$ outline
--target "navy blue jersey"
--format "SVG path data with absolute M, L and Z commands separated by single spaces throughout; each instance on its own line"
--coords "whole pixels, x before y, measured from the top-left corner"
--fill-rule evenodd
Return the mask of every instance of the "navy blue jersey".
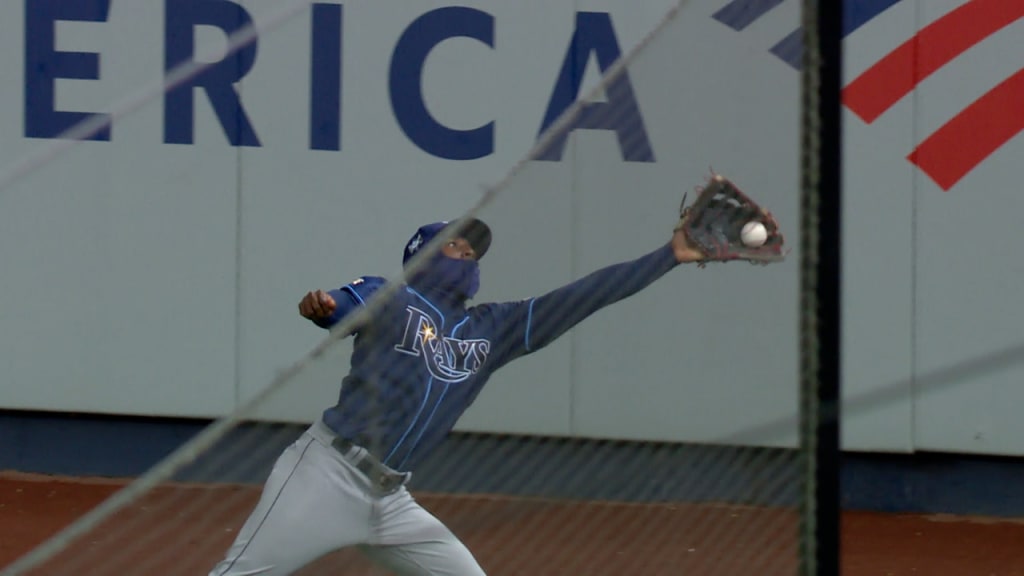
M 539 297 L 513 302 L 479 304 L 468 308 L 460 301 L 432 293 L 429 288 L 403 284 L 374 317 L 355 329 L 350 371 L 343 380 L 337 404 L 324 411 L 322 420 L 337 434 L 366 447 L 388 465 L 401 471 L 409 471 L 445 438 L 494 372 L 516 358 L 542 349 L 591 314 L 646 287 L 677 264 L 670 244 L 635 260 L 610 266 Z M 337 306 L 331 317 L 313 321 L 318 325 L 328 329 L 365 302 L 386 282 L 380 277 L 364 277 L 330 292 Z

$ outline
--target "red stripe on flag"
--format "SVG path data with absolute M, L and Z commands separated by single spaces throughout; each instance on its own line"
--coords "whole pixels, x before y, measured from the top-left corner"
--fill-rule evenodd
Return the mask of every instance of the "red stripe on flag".
M 977 100 L 927 138 L 907 158 L 923 170 L 944 190 L 948 190 L 990 155 L 1024 129 L 1024 69 L 1022 69 Z
M 863 73 L 842 91 L 846 106 L 869 124 L 914 89 L 917 84 L 964 52 L 999 30 L 1024 16 L 1024 0 L 972 0 L 933 22 Z

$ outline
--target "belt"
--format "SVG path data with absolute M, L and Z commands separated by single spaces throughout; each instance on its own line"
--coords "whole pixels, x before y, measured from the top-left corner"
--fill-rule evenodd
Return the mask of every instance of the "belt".
M 375 487 L 385 493 L 393 492 L 402 486 L 408 479 L 408 475 L 393 470 L 382 463 L 364 448 L 356 455 L 352 455 L 354 449 L 362 447 L 349 440 L 335 436 L 330 445 L 367 477 Z

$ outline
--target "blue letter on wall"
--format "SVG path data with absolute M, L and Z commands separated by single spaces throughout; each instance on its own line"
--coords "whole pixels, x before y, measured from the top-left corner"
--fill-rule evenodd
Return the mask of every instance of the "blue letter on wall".
M 109 141 L 111 136 L 109 115 L 55 110 L 55 82 L 58 78 L 95 80 L 99 78 L 99 56 L 94 53 L 72 52 L 59 52 L 55 50 L 55 30 L 57 21 L 79 21 L 106 22 L 109 9 L 109 0 L 26 0 L 25 5 L 25 136 L 33 138 L 55 138 L 78 123 L 92 119 L 104 120 L 84 139 L 102 141 Z
M 395 116 L 400 126 L 410 140 L 426 152 L 442 158 L 457 160 L 469 160 L 487 156 L 494 151 L 494 122 L 469 130 L 451 129 L 437 122 L 428 111 L 422 95 L 422 74 L 425 60 L 432 49 L 447 38 L 466 37 L 477 40 L 493 48 L 494 36 L 494 20 L 490 14 L 476 9 L 463 7 L 446 7 L 427 12 L 409 25 L 397 42 L 391 61 L 389 89 Z
M 313 3 L 311 12 L 312 24 L 311 52 L 310 144 L 310 148 L 316 150 L 340 150 L 342 45 L 343 5 Z
M 194 87 L 200 87 L 204 89 L 230 143 L 235 146 L 260 146 L 260 143 L 232 85 L 250 72 L 257 54 L 257 39 L 251 41 L 223 60 L 210 65 L 167 92 L 164 98 L 164 139 L 165 143 L 188 144 L 193 143 L 194 121 Z M 229 35 L 252 25 L 252 18 L 241 6 L 228 0 L 165 0 L 165 71 L 169 72 L 180 65 L 194 61 L 194 27 L 200 25 L 216 26 Z
M 606 102 L 593 102 L 582 105 L 579 113 L 549 145 L 536 156 L 538 160 L 559 161 L 562 156 L 568 134 L 577 129 L 611 130 L 616 133 L 622 155 L 625 161 L 654 162 L 654 155 L 628 74 L 624 71 L 605 88 Z M 568 109 L 578 97 L 585 69 L 591 54 L 595 53 L 601 73 L 606 74 L 621 54 L 609 14 L 603 13 L 579 12 L 576 18 L 576 29 L 567 52 L 541 127 L 541 134 Z

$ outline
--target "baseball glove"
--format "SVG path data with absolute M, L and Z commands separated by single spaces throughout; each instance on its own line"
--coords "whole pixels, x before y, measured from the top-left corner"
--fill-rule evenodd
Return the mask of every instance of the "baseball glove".
M 745 260 L 756 265 L 782 261 L 785 257 L 783 236 L 774 217 L 726 178 L 714 173 L 706 185 L 698 190 L 698 196 L 692 204 L 687 207 L 685 194 L 680 209 L 680 217 L 674 231 L 682 230 L 691 246 L 702 252 L 705 258 L 697 262 L 702 266 L 708 262 L 721 262 L 735 260 Z M 744 226 L 755 229 L 744 240 Z M 763 224 L 763 231 L 758 228 L 757 223 Z

